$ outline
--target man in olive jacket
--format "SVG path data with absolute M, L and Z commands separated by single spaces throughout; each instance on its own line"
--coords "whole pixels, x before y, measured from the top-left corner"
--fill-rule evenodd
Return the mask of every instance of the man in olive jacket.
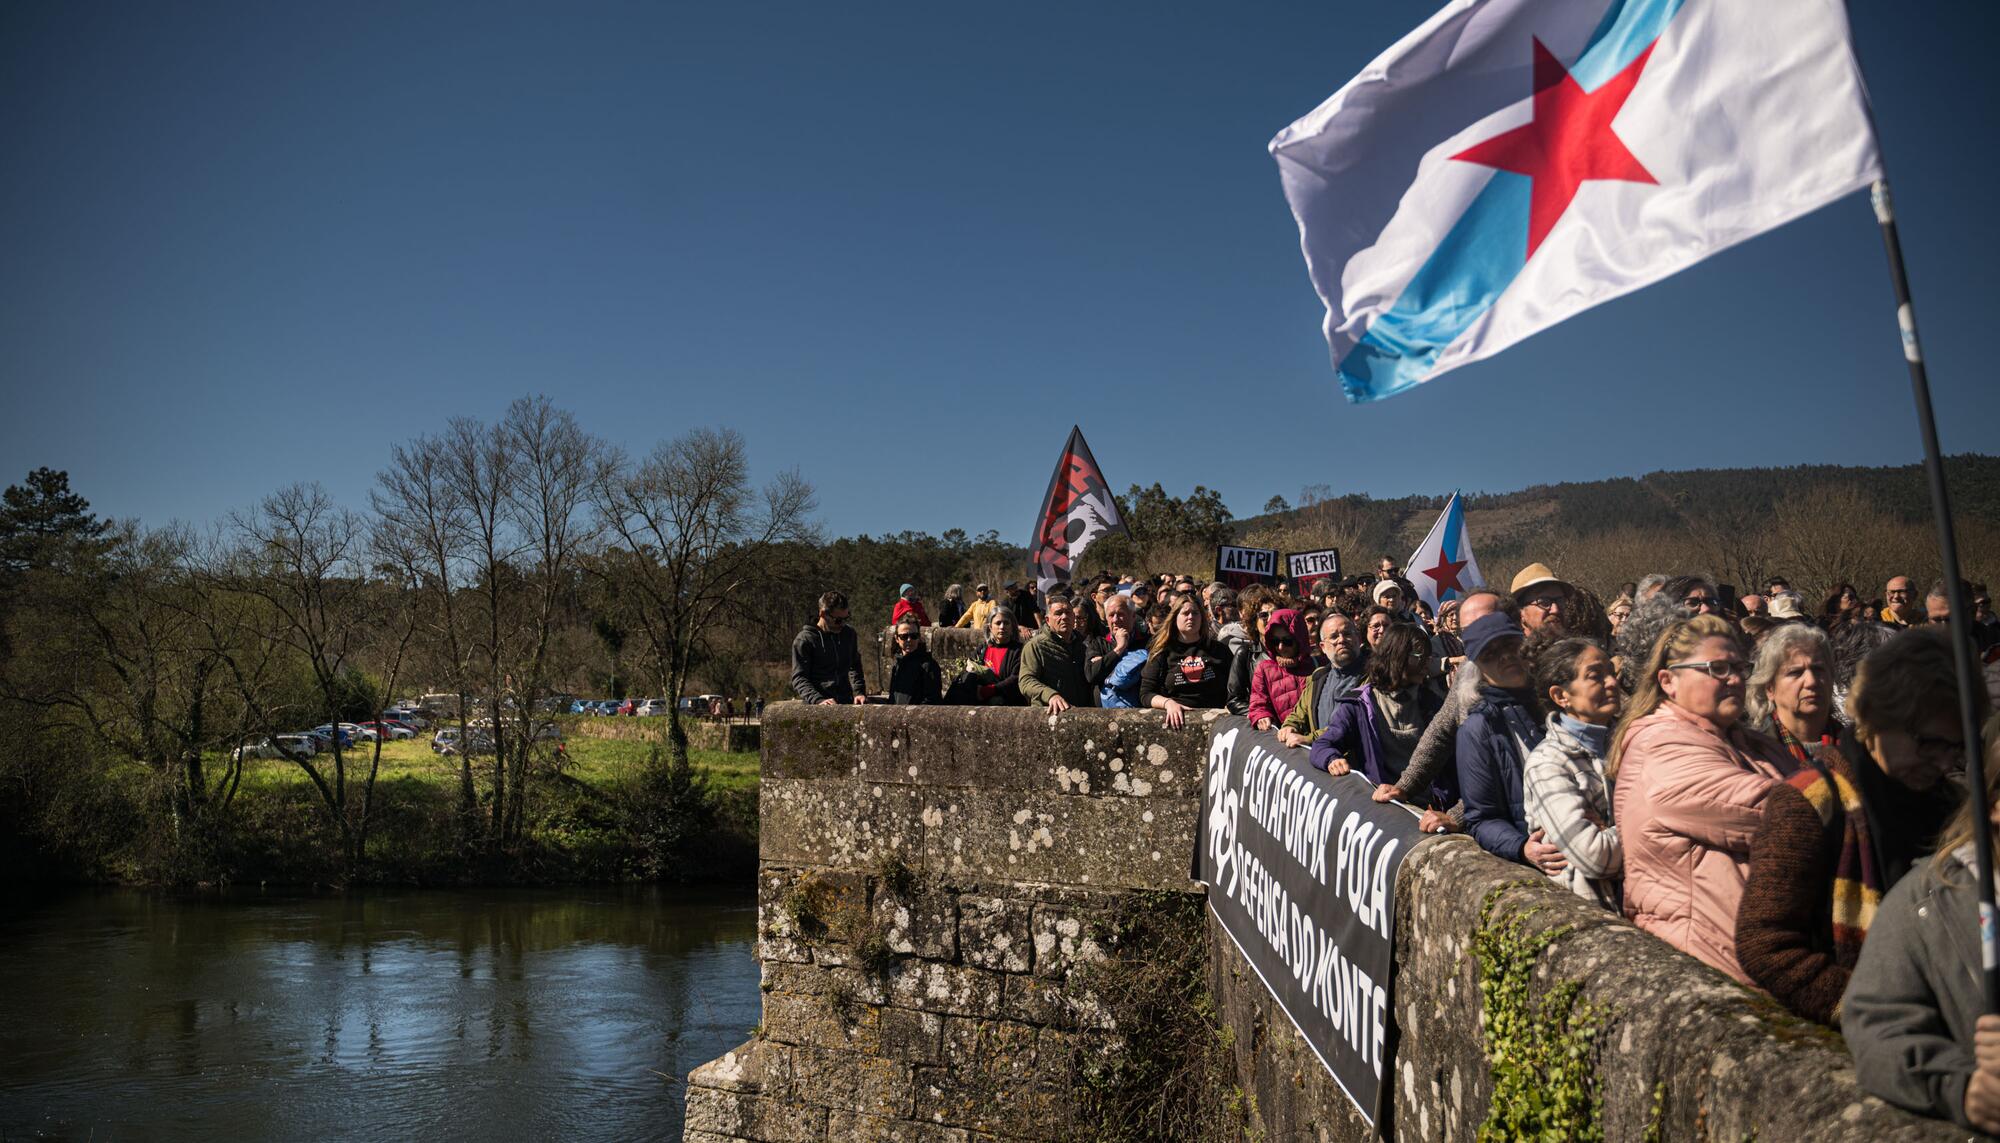
M 1079 613 L 1068 591 L 1058 589 L 1046 596 L 1044 626 L 1023 648 L 1019 681 L 1022 694 L 1037 706 L 1046 707 L 1053 715 L 1071 707 L 1095 706 L 1093 691 L 1088 676 L 1091 656 L 1103 657 L 1102 642 L 1082 635 Z

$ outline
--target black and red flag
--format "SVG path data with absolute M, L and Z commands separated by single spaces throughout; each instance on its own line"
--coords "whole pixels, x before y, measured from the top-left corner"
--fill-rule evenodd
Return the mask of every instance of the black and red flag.
M 1126 531 L 1112 493 L 1079 428 L 1073 426 L 1037 518 L 1029 555 L 1030 571 L 1042 591 L 1070 582 L 1075 561 L 1096 538 L 1110 531 Z

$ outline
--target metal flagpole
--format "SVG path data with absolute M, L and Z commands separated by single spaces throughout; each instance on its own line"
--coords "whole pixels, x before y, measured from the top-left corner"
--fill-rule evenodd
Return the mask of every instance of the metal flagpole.
M 1969 602 L 1961 574 L 1947 489 L 1927 378 L 1887 178 L 1874 182 L 1870 198 L 1884 238 L 1898 308 L 1897 317 L 1925 451 L 1925 466 L 1937 527 L 1943 578 L 1950 609 L 1949 623 L 1955 662 L 1969 793 L 1976 803 L 1984 802 L 1985 778 L 1974 687 L 1980 685 L 1975 673 Z M 1980 929 L 1986 1013 L 2000 1013 L 2000 916 L 1996 915 L 1992 835 L 1988 814 L 1983 808 L 1972 815 L 1980 898 Z

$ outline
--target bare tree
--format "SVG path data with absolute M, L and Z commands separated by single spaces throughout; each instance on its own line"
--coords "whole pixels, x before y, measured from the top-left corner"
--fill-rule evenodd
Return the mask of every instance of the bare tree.
M 581 430 L 569 413 L 555 409 L 545 396 L 515 400 L 499 424 L 488 426 L 469 419 L 454 420 L 436 447 L 442 485 L 454 512 L 467 586 L 463 592 L 468 675 L 479 684 L 491 722 L 493 754 L 488 842 L 499 846 L 518 839 L 523 827 L 530 765 L 539 735 L 534 716 L 552 678 L 551 642 L 579 553 L 595 538 L 596 524 L 588 510 L 590 489 L 599 482 L 605 456 L 602 444 Z M 461 751 L 469 754 L 474 746 L 467 705 L 461 705 Z
M 675 762 L 685 764 L 689 745 L 678 707 L 691 669 L 700 661 L 712 629 L 729 619 L 748 616 L 775 548 L 813 538 L 808 518 L 815 507 L 812 488 L 794 471 L 781 474 L 760 490 L 751 487 L 743 438 L 733 430 L 698 429 L 660 445 L 642 461 L 616 463 L 596 486 L 597 507 L 615 543 L 592 561 L 595 572 L 614 580 L 627 627 L 641 637 L 650 669 L 668 702 L 668 743 Z
M 445 442 L 437 438 L 422 437 L 393 449 L 390 466 L 379 474 L 370 502 L 377 517 L 375 533 L 378 557 L 398 568 L 408 585 L 415 640 L 437 683 L 448 686 L 457 697 L 462 743 L 472 687 L 473 651 L 467 628 L 469 617 L 460 593 L 469 587 L 473 531 L 471 507 L 464 495 L 465 475 L 449 467 Z M 461 836 L 469 841 L 476 831 L 477 800 L 470 754 L 458 751 Z
M 264 499 L 256 508 L 231 516 L 236 548 L 212 574 L 219 584 L 264 606 L 269 622 L 269 639 L 291 649 L 307 668 L 320 701 L 319 715 L 337 724 L 345 698 L 351 695 L 355 658 L 376 618 L 377 597 L 365 582 L 366 526 L 360 515 L 342 508 L 316 483 L 288 486 Z M 362 860 L 376 774 L 372 766 L 362 781 L 361 816 L 350 813 L 348 758 L 336 726 L 330 773 L 311 758 L 295 758 L 340 832 L 348 868 L 357 868 Z

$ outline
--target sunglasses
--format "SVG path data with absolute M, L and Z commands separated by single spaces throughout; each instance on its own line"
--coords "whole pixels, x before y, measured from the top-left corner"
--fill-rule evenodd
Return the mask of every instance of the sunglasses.
M 920 640 L 921 636 L 920 633 L 898 633 L 895 638 L 898 642 L 912 642 Z
M 1741 659 L 1726 658 L 1703 661 L 1695 661 L 1667 664 L 1667 669 L 1699 669 L 1717 681 L 1725 681 L 1732 677 L 1741 678 L 1747 677 L 1751 664 Z
M 1271 639 L 1272 646 L 1280 648 L 1294 646 L 1296 641 L 1291 637 L 1287 635 L 1273 635 Z
M 1715 610 L 1719 608 L 1718 600 L 1708 597 L 1689 596 L 1681 601 L 1681 606 L 1686 610 L 1693 612 L 1704 609 Z

